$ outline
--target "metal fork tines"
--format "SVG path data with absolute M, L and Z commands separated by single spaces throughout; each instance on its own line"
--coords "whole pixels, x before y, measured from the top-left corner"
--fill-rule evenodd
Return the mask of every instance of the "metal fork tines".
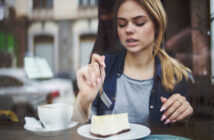
M 103 83 L 102 85 L 102 89 L 101 87 L 99 94 L 100 92 L 100 95 L 101 99 L 108 108 L 111 106 L 112 102 L 111 101 L 106 94 L 103 89 Z M 102 79 L 101 66 L 99 63 L 99 67 L 100 73 L 101 81 L 104 82 L 103 77 Z
M 101 99 L 108 108 L 110 107 L 112 103 L 110 99 L 108 97 L 104 91 L 103 90 L 100 94 Z

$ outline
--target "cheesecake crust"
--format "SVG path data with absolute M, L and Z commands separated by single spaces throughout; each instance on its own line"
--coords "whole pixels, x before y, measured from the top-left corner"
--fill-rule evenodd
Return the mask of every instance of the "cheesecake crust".
M 131 131 L 129 130 L 131 129 L 126 129 L 121 131 L 120 131 L 117 133 L 112 134 L 108 135 L 104 135 L 92 133 L 90 130 L 91 135 L 98 137 L 104 138 L 116 135 L 127 132 Z

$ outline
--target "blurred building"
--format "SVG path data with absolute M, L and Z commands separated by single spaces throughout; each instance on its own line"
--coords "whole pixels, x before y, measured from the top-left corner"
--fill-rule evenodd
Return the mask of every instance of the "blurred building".
M 16 37 L 16 41 L 19 42 L 25 41 L 25 44 L 18 44 L 17 48 L 23 48 L 22 57 L 18 58 L 21 64 L 17 66 L 23 66 L 23 55 L 37 56 L 45 58 L 48 62 L 50 66 L 54 73 L 58 73 L 74 71 L 79 68 L 79 67 L 88 63 L 91 50 L 96 37 L 98 23 L 97 14 L 98 16 L 97 5 L 98 0 L 10 0 L 12 4 L 8 6 L 5 0 L 2 6 L 6 8 L 10 7 L 14 8 L 15 14 L 15 20 L 18 20 L 24 17 L 26 18 L 26 26 L 23 30 L 25 33 L 25 39 L 21 39 Z M 15 32 L 16 28 L 11 32 Z M 15 23 L 13 26 L 17 26 Z M 10 17 L 6 18 L 9 19 Z

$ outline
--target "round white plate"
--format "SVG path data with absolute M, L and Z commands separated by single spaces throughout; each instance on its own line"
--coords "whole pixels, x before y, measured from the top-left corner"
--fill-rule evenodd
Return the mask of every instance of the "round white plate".
M 77 132 L 82 136 L 93 139 L 113 139 L 118 140 L 123 139 L 121 140 L 127 139 L 125 140 L 133 139 L 131 140 L 136 139 L 142 138 L 148 136 L 151 132 L 151 130 L 147 127 L 143 125 L 135 124 L 130 123 L 130 131 L 125 133 L 123 133 L 116 135 L 105 138 L 96 137 L 90 134 L 90 124 L 84 125 L 78 128 Z
M 73 127 L 77 125 L 79 123 L 77 122 L 71 122 L 68 126 L 62 129 L 54 130 L 50 130 L 46 128 L 32 128 L 26 125 L 24 125 L 24 128 L 29 131 L 35 134 L 42 136 L 55 136 L 63 133 L 64 131 L 65 130 Z

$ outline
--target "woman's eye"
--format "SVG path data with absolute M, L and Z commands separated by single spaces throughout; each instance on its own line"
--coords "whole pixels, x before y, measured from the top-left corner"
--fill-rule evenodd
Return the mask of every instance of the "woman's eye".
M 127 21 L 123 19 L 118 19 L 117 23 L 118 25 L 118 27 L 122 28 L 126 26 L 127 25 Z
M 119 27 L 122 28 L 126 26 L 126 24 L 118 24 Z
M 142 23 L 134 23 L 138 26 L 142 26 L 146 23 L 144 22 L 140 22 Z

